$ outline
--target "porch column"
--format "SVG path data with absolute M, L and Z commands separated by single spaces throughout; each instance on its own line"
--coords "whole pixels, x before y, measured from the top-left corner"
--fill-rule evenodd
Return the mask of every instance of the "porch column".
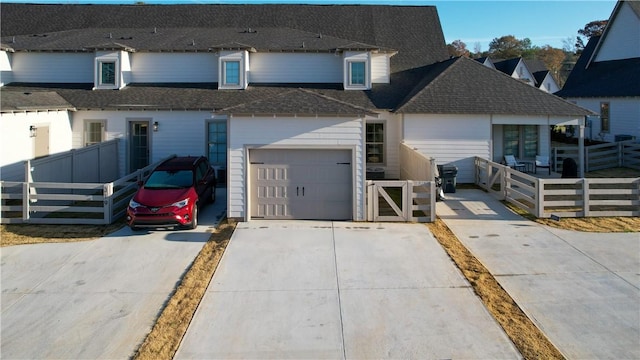
M 579 139 L 578 144 L 579 150 L 578 148 L 579 156 L 579 172 L 578 176 L 583 179 L 585 175 L 585 159 L 584 142 L 585 124 L 586 120 L 586 116 L 579 121 Z

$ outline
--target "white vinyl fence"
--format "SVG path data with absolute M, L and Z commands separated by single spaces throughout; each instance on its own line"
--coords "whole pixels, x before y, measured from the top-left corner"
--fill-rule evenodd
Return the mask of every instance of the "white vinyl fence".
M 109 224 L 125 215 L 128 202 L 137 189 L 139 181 L 144 180 L 158 163 L 156 163 L 139 170 L 115 181 L 104 183 L 31 182 L 22 182 L 0 181 L 0 222 L 4 224 L 11 223 L 57 224 Z
M 505 166 L 476 156 L 475 160 L 476 176 L 475 182 L 478 186 L 502 199 L 507 201 L 539 218 L 560 217 L 622 216 L 640 216 L 640 178 L 590 178 L 568 179 L 541 179 L 528 175 Z
M 629 141 L 607 143 L 585 147 L 585 172 L 617 167 L 625 167 L 640 170 L 640 144 Z M 562 165 L 565 158 L 573 158 L 577 163 L 579 160 L 578 146 L 564 146 L 562 147 L 556 147 L 552 148 L 552 158 L 553 170 L 556 172 L 562 172 Z

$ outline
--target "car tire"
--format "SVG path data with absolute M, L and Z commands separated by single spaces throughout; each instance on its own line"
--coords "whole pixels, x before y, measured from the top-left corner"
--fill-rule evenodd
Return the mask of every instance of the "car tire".
M 190 224 L 188 225 L 188 229 L 196 229 L 198 224 L 198 204 L 196 203 L 193 208 L 192 215 L 191 213 L 192 220 Z

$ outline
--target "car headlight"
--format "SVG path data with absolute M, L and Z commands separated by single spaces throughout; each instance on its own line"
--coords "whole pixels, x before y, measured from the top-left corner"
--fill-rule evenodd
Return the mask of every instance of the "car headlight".
M 129 203 L 129 207 L 133 208 L 134 209 L 141 206 L 142 205 L 138 203 L 132 199 Z
M 171 204 L 171 206 L 174 206 L 180 208 L 184 207 L 188 205 L 189 200 L 188 198 Z

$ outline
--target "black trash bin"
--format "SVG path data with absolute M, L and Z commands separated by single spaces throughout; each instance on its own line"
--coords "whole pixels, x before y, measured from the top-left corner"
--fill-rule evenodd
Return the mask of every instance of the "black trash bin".
M 458 169 L 456 166 L 450 165 L 438 165 L 438 169 L 440 177 L 442 180 L 442 187 L 444 193 L 456 193 L 456 184 L 457 180 L 456 180 Z
M 565 158 L 563 161 L 563 166 L 561 178 L 578 178 L 578 168 L 577 164 L 575 160 L 571 158 Z

